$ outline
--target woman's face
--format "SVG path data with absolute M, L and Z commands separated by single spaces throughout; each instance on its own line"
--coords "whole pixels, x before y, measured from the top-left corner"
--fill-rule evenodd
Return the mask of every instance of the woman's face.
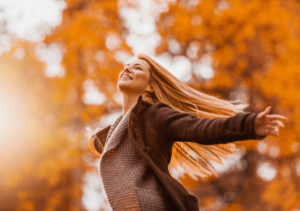
M 150 65 L 145 60 L 141 59 L 135 59 L 125 65 L 124 69 L 121 71 L 118 77 L 118 89 L 122 94 L 127 93 L 138 94 L 136 95 L 143 94 L 146 90 L 150 91 L 150 82 L 149 84 L 150 76 Z

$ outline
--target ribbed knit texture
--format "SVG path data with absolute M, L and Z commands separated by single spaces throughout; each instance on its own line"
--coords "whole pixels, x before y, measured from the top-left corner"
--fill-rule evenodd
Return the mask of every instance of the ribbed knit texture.
M 100 159 L 100 173 L 102 181 L 107 197 L 112 209 L 115 211 L 121 210 L 140 211 L 163 211 L 167 210 L 167 206 L 168 194 L 166 193 L 157 177 L 153 171 L 136 151 L 134 147 L 128 138 L 128 121 L 133 105 L 122 118 L 122 115 L 118 117 L 109 130 L 104 151 Z

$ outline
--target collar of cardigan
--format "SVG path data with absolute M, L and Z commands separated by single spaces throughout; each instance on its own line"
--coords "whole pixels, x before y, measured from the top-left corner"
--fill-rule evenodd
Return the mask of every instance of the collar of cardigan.
M 138 116 L 138 114 L 144 110 L 146 108 L 150 107 L 152 104 L 148 102 L 144 99 L 143 99 L 142 95 L 139 95 L 138 98 L 136 105 L 133 108 L 131 112 L 132 113 L 134 113 L 134 116 Z M 106 137 L 110 128 L 112 125 L 112 124 L 107 126 L 106 127 L 101 129 L 101 130 L 95 133 L 96 137 L 100 138 L 101 137 Z M 130 113 L 130 119 L 132 115 Z

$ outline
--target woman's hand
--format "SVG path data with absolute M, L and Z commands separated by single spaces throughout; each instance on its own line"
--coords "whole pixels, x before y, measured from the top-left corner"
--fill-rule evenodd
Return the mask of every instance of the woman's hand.
M 282 122 L 281 121 L 285 120 L 285 121 L 289 120 L 284 116 L 275 114 L 268 115 L 269 111 L 270 113 L 271 106 L 268 107 L 264 110 L 266 111 L 261 112 L 256 116 L 255 121 L 255 131 L 257 135 L 266 136 L 264 135 L 269 135 L 278 136 L 279 134 L 279 127 L 283 128 L 284 126 Z

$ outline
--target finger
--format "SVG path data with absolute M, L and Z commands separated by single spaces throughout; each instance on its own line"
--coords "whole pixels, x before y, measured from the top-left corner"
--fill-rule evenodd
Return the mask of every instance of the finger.
M 271 106 L 267 107 L 262 113 L 261 111 L 257 117 L 258 119 L 262 119 L 270 112 Z
M 273 127 L 271 131 L 273 134 L 278 135 L 279 133 L 279 128 L 277 127 Z
M 279 132 L 279 127 L 278 126 L 274 126 L 273 129 L 274 131 Z
M 279 130 L 278 127 L 274 127 L 270 130 L 270 134 L 276 136 L 280 135 L 279 134 Z
M 270 135 L 277 136 L 275 137 L 279 136 L 279 133 L 273 130 L 270 132 Z
M 268 125 L 264 125 L 264 128 L 270 130 L 272 130 L 274 126 L 270 124 L 266 124 Z
M 279 120 L 275 120 L 271 121 L 271 125 L 273 126 L 277 126 L 276 125 L 282 128 L 284 128 L 284 124 Z
M 288 120 L 285 116 L 274 114 L 270 115 L 267 115 L 268 119 L 272 121 L 275 120 L 287 121 Z

